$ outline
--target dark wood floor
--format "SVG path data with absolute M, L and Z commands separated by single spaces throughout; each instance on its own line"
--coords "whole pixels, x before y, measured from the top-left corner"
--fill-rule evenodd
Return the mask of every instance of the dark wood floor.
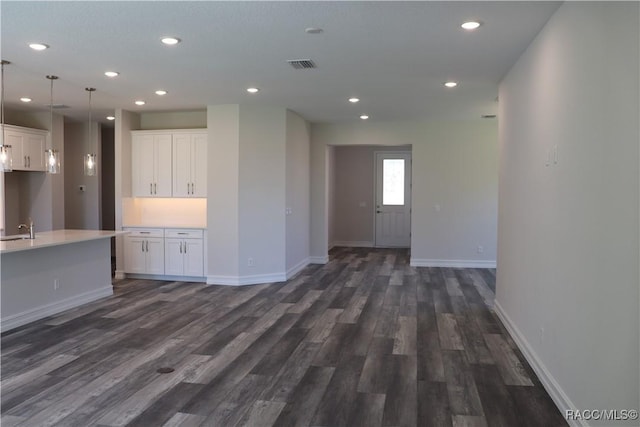
M 491 309 L 495 272 L 485 269 L 409 268 L 407 251 L 339 248 L 331 252 L 331 261 L 323 266 L 310 266 L 290 282 L 267 285 L 228 287 L 178 282 L 122 281 L 115 284 L 116 296 L 11 331 L 2 337 L 2 426 L 221 426 L 556 426 L 567 424 Z M 167 375 L 155 372 L 163 366 L 175 369 Z

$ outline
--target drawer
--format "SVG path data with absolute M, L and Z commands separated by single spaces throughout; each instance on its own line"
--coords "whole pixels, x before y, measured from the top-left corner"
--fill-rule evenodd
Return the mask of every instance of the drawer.
M 203 239 L 203 229 L 164 229 L 164 237 L 171 238 L 180 238 L 199 239 Z
M 164 229 L 148 228 L 123 228 L 123 230 L 129 232 L 128 236 L 137 237 L 160 237 L 160 238 L 164 237 Z

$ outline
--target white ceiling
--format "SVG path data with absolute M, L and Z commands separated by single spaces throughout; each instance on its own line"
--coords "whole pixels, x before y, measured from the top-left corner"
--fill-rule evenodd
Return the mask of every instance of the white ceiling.
M 368 114 L 372 120 L 407 120 L 423 118 L 469 118 L 496 113 L 498 83 L 560 4 L 556 2 L 215 2 L 209 1 L 191 2 L 113 1 L 43 2 L 1 1 L 1 56 L 13 63 L 5 67 L 5 104 L 10 108 L 47 111 L 49 100 L 49 82 L 44 75 L 59 75 L 54 87 L 54 103 L 69 105 L 68 109 L 58 111 L 73 119 L 85 120 L 88 103 L 87 85 L 98 89 L 93 95 L 94 117 L 101 118 L 119 108 L 135 111 L 202 110 L 206 105 L 243 103 L 281 106 L 294 110 L 311 122 L 357 122 L 359 114 Z M 289 59 L 313 59 L 319 68 L 311 70 L 295 70 L 285 62 Z M 470 19 L 482 20 L 483 26 L 473 33 L 462 30 L 459 24 Z M 158 40 L 165 35 L 175 35 L 183 40 L 178 46 L 167 47 Z M 38 41 L 50 45 L 50 50 L 35 52 L 27 44 Z M 450 79 L 460 81 L 456 89 L 445 89 L 442 83 Z M 322 34 L 305 34 L 306 27 L 321 27 Z M 109 69 L 122 73 L 112 80 L 102 74 Z M 256 95 L 249 95 L 244 89 L 255 85 L 262 90 Z M 346 102 L 349 96 L 358 96 L 362 101 L 355 105 Z M 153 93 L 161 87 L 170 93 L 162 98 Z M 29 105 L 17 100 L 24 95 L 34 99 Z M 141 108 L 132 103 L 139 98 L 148 102 Z

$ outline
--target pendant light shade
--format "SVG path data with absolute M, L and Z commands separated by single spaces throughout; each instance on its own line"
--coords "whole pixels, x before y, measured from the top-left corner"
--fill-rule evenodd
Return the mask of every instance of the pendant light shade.
M 90 151 L 93 149 L 94 144 L 92 142 L 92 102 L 91 104 L 92 93 L 97 89 L 93 88 L 84 88 L 89 94 L 89 102 L 88 125 L 88 137 L 87 142 L 89 146 L 89 153 L 84 156 L 84 174 L 87 176 L 95 176 L 97 173 L 97 156 L 95 153 Z
M 50 80 L 50 117 L 49 140 L 48 146 L 51 147 L 45 150 L 47 162 L 47 172 L 51 174 L 56 174 L 60 173 L 60 155 L 58 150 L 53 149 L 53 82 L 59 78 L 53 75 L 47 75 L 46 78 Z
M 4 127 L 5 123 L 4 118 L 4 90 L 5 86 L 4 81 L 4 66 L 11 63 L 9 61 L 1 60 L 0 68 L 1 66 L 0 75 L 1 82 L 0 95 L 0 125 L 1 129 L 0 152 L 0 172 L 12 172 L 12 151 L 10 145 L 5 145 L 5 131 Z

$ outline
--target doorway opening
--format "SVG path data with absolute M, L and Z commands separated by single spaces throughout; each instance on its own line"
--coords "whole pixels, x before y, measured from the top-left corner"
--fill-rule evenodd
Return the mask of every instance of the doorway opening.
M 411 146 L 351 145 L 347 146 L 327 146 L 327 181 L 328 237 L 329 248 L 336 246 L 349 247 L 410 247 L 411 183 Z M 387 168 L 388 173 L 386 199 L 379 199 L 378 188 L 383 189 L 376 183 L 379 179 L 377 170 L 384 171 L 384 160 L 379 168 L 377 162 L 387 159 L 387 165 L 395 164 L 396 169 Z M 390 179 L 397 183 L 392 188 Z

